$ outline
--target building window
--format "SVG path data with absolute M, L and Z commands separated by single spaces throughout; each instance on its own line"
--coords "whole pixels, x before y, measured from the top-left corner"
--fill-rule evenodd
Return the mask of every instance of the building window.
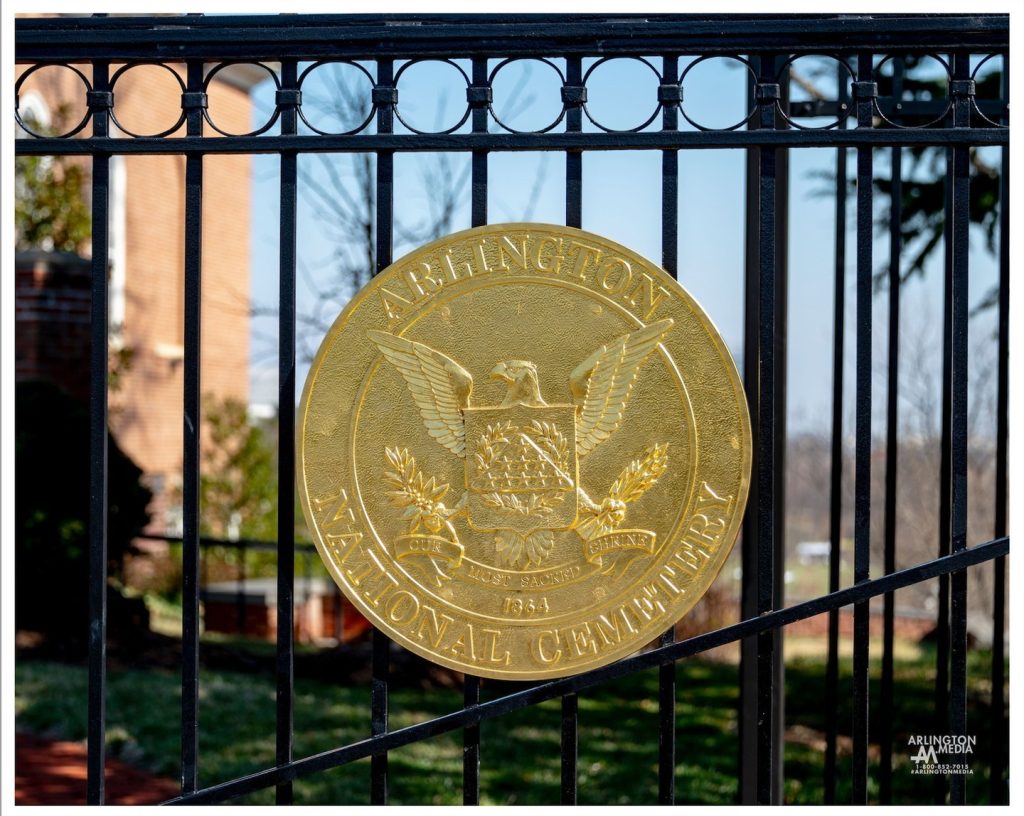
M 34 91 L 29 91 L 19 95 L 18 106 L 18 114 L 27 127 L 37 132 L 43 133 L 51 125 L 51 118 L 49 108 L 40 94 Z M 26 133 L 21 127 L 15 127 L 16 138 L 30 138 L 30 134 Z

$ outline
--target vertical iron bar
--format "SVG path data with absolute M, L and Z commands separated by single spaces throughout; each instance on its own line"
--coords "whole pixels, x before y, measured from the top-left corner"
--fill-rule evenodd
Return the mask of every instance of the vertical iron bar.
M 758 339 L 759 335 L 758 240 L 758 215 L 760 163 L 758 149 L 747 149 L 745 157 L 745 231 L 743 375 L 752 433 L 752 473 L 759 473 L 758 414 Z M 757 803 L 757 740 L 758 698 L 757 637 L 748 637 L 740 641 L 739 747 L 737 800 L 741 804 L 751 805 Z M 741 549 L 741 586 L 740 615 L 743 620 L 757 617 L 758 611 L 757 513 L 746 512 L 742 522 Z M 757 479 L 751 479 L 747 507 L 759 507 Z M 755 80 L 751 78 L 747 90 L 747 110 L 755 105 Z M 755 130 L 759 122 L 753 117 L 747 127 Z
M 294 529 L 296 319 L 297 154 L 286 150 L 281 155 L 280 178 L 279 275 L 278 468 L 276 687 L 276 761 L 280 765 L 292 760 L 294 721 L 294 572 L 295 552 Z M 295 135 L 298 131 L 297 105 L 289 105 L 281 111 L 281 135 Z M 297 61 L 288 58 L 281 63 L 281 87 L 285 90 L 297 88 Z M 294 786 L 290 781 L 276 785 L 275 800 L 278 805 L 292 804 Z
M 1008 368 L 1009 294 L 1009 146 L 1003 146 L 1001 155 L 999 199 L 1000 215 L 1000 265 L 998 331 L 997 425 L 996 438 L 994 536 L 1006 536 L 1007 524 Z M 1000 556 L 994 563 L 992 677 L 991 707 L 990 804 L 1004 804 L 1008 802 L 1007 789 L 1003 776 L 1006 763 L 1005 742 L 1007 735 L 1005 715 L 1005 599 L 1006 569 L 1005 556 Z M 1001 94 L 1003 100 L 1009 100 L 1009 55 L 1004 53 Z
M 87 803 L 100 806 L 105 800 L 105 717 L 106 681 L 108 464 L 107 396 L 108 374 L 108 262 L 109 240 L 109 155 L 95 155 L 92 164 L 92 243 L 90 341 L 90 525 L 88 589 L 89 597 L 89 619 L 88 650 L 89 656 L 87 758 Z M 109 62 L 98 61 L 93 64 L 93 90 L 102 92 L 109 91 Z M 108 109 L 98 108 L 92 111 L 94 137 L 108 136 Z
M 578 720 L 578 697 L 576 693 L 566 694 L 562 699 L 561 726 L 561 789 L 560 800 L 562 805 L 575 805 L 577 801 Z
M 478 805 L 480 797 L 480 727 L 478 723 L 463 729 L 463 805 Z M 472 190 L 471 213 L 471 227 L 486 225 L 488 216 L 488 151 L 473 151 L 471 159 L 471 184 Z M 468 708 L 480 704 L 480 678 L 473 675 L 464 675 L 464 706 Z M 486 57 L 475 57 L 472 62 L 472 81 L 474 86 L 480 87 L 488 84 L 488 61 Z M 485 133 L 488 129 L 488 108 L 482 105 L 473 108 L 472 119 L 472 131 L 478 133 Z
M 763 614 L 775 608 L 776 598 L 775 568 L 777 556 L 776 537 L 777 533 L 778 439 L 776 429 L 778 398 L 776 393 L 778 366 L 777 322 L 779 315 L 776 204 L 777 153 L 775 147 L 761 147 L 759 151 L 759 177 L 758 257 L 759 277 L 758 408 L 757 415 L 759 456 L 758 461 L 757 549 L 758 613 Z M 760 805 L 778 803 L 776 740 L 777 696 L 774 686 L 777 678 L 776 653 L 777 635 L 768 630 L 757 637 L 757 697 L 758 711 L 757 800 Z M 759 126 L 763 129 L 775 129 L 779 87 L 775 84 L 776 62 L 773 56 L 761 55 L 759 70 Z M 774 87 L 775 95 L 768 93 Z
M 183 452 L 183 566 L 182 591 L 183 613 L 182 642 L 182 675 L 181 784 L 183 793 L 194 792 L 198 786 L 198 689 L 200 618 L 198 577 L 200 544 L 199 535 L 200 424 L 201 420 L 200 335 L 203 155 L 187 155 L 186 160 L 185 183 L 184 325 Z M 189 93 L 198 94 L 203 91 L 203 61 L 189 60 L 186 70 L 186 86 Z M 191 136 L 202 136 L 203 112 L 198 106 L 187 109 L 187 133 Z
M 956 553 L 967 548 L 967 496 L 968 332 L 968 296 L 970 205 L 970 147 L 957 145 L 953 150 L 952 185 L 952 296 L 952 403 L 951 407 L 952 437 L 951 552 Z M 967 570 L 960 570 L 950 575 L 951 604 L 950 733 L 955 736 L 966 736 L 967 614 Z M 969 53 L 956 53 L 953 58 L 953 83 L 959 87 L 953 95 L 954 128 L 970 127 L 971 97 L 960 85 L 970 79 Z M 950 803 L 962 805 L 966 800 L 966 778 L 964 773 L 952 773 L 950 777 Z
M 574 692 L 562 697 L 561 750 L 561 804 L 577 804 L 578 714 L 578 695 Z M 582 152 L 576 151 L 566 153 L 566 225 L 578 228 L 582 227 Z M 582 57 L 569 55 L 566 59 L 566 81 L 569 86 L 582 86 Z M 578 105 L 569 107 L 566 114 L 566 132 L 580 132 L 582 128 L 582 110 Z
M 952 150 L 946 149 L 946 170 L 944 177 L 944 253 L 941 414 L 938 553 L 939 557 L 950 554 L 951 512 L 952 444 L 951 440 L 952 374 L 952 249 L 953 245 L 952 224 Z M 947 734 L 949 729 L 949 653 L 950 649 L 949 594 L 950 580 L 948 574 L 939 577 L 936 640 L 936 664 L 934 734 Z M 937 774 L 933 776 L 933 791 L 935 803 L 942 804 L 946 803 L 949 781 L 945 775 Z M 947 123 L 952 126 L 951 115 Z
M 678 193 L 679 189 L 678 170 L 678 150 L 662 150 L 662 266 L 673 277 L 678 278 Z M 664 56 L 662 83 L 667 85 L 679 83 L 678 63 L 678 56 Z M 663 131 L 676 131 L 678 127 L 678 107 L 672 103 L 663 104 L 662 127 Z
M 659 790 L 658 803 L 664 805 L 675 805 L 676 729 L 676 681 L 675 662 L 660 666 L 659 673 Z M 667 645 L 675 642 L 675 630 L 674 626 L 662 634 L 659 645 Z
M 838 592 L 840 581 L 842 518 L 843 426 L 843 385 L 845 321 L 847 185 L 847 149 L 837 148 L 835 217 L 833 343 L 833 380 L 830 479 L 830 510 L 829 592 Z M 825 695 L 826 745 L 824 776 L 824 804 L 836 804 L 838 718 L 839 636 L 839 610 L 831 610 L 828 614 L 828 646 Z M 849 105 L 846 70 L 840 65 L 837 69 L 838 101 L 841 106 Z M 845 130 L 849 117 L 843 119 L 841 126 Z
M 857 297 L 855 504 L 854 582 L 859 583 L 869 580 L 870 564 L 871 449 L 872 445 L 871 415 L 872 264 L 873 215 L 872 210 L 873 155 L 871 147 L 858 147 L 857 152 Z M 861 601 L 854 606 L 853 681 L 853 804 L 867 804 L 868 763 L 869 601 Z M 871 129 L 874 104 L 872 55 L 868 52 L 860 52 L 857 59 L 856 107 L 858 128 Z
M 394 153 L 387 151 L 378 151 L 376 159 L 376 272 L 380 272 L 392 262 L 393 244 L 393 203 Z M 371 689 L 371 731 L 373 735 L 384 734 L 388 728 L 388 684 L 390 641 L 381 630 L 373 628 L 372 684 Z M 371 756 L 371 804 L 388 804 L 388 757 L 387 752 Z M 385 103 L 377 105 L 377 133 L 393 133 L 394 112 L 392 104 Z M 382 88 L 394 88 L 394 67 L 392 59 L 380 59 L 377 64 L 377 85 Z
M 888 347 L 886 473 L 885 480 L 884 575 L 895 571 L 895 550 L 898 440 L 898 369 L 900 264 L 899 260 L 900 244 L 901 148 L 892 148 L 892 172 L 890 212 L 889 325 Z M 880 751 L 879 803 L 891 804 L 892 759 L 893 755 L 892 732 L 894 620 L 894 593 L 886 593 L 883 600 L 883 647 L 880 692 Z
M 386 733 L 388 726 L 388 685 L 390 640 L 379 630 L 374 628 L 372 643 L 371 727 L 371 734 L 376 735 Z M 388 796 L 388 753 L 382 753 L 371 756 L 371 804 L 386 805 Z
M 487 200 L 488 186 L 488 151 L 473 151 L 472 156 L 472 195 L 471 210 L 472 226 L 481 226 L 487 223 L 488 204 Z M 488 62 L 486 57 L 475 57 L 472 63 L 472 77 L 474 86 L 481 87 L 488 85 Z M 473 108 L 472 119 L 472 130 L 476 133 L 486 133 L 488 129 L 488 107 L 480 105 Z
M 480 726 L 477 724 L 464 729 L 463 740 L 463 805 L 478 805 L 480 796 Z M 470 708 L 480 704 L 480 678 L 473 675 L 464 675 L 464 708 Z
M 884 559 L 883 572 L 887 575 L 895 571 L 896 516 L 898 449 L 899 338 L 902 205 L 902 149 L 894 146 L 891 150 L 891 175 L 889 229 L 889 267 L 888 356 L 886 406 L 887 433 L 885 466 L 884 531 Z M 879 742 L 880 746 L 879 803 L 891 804 L 892 761 L 893 757 L 892 732 L 892 717 L 894 682 L 893 650 L 894 646 L 894 593 L 885 593 L 883 600 L 883 647 L 880 692 Z M 893 62 L 893 99 L 898 102 L 902 97 L 903 60 L 896 57 Z
M 675 803 L 676 729 L 676 665 L 672 662 L 660 666 L 659 674 L 659 804 L 671 805 Z M 678 150 L 663 150 L 662 155 L 662 266 L 673 277 L 678 278 Z M 664 56 L 663 61 L 662 84 L 674 84 L 678 82 L 678 56 Z M 673 103 L 663 105 L 662 130 L 675 131 L 678 126 L 678 109 Z M 675 641 L 675 628 L 673 624 L 662 636 L 661 644 L 666 645 Z
M 776 309 L 774 333 L 775 351 L 775 400 L 774 417 L 775 447 L 774 476 L 775 480 L 773 510 L 775 529 L 773 543 L 773 609 L 785 606 L 785 504 L 787 416 L 788 267 L 789 149 L 776 150 L 775 191 L 775 299 Z M 785 695 L 785 672 L 783 642 L 785 631 L 782 627 L 773 630 L 773 678 L 774 712 L 772 737 L 774 757 L 772 787 L 772 802 L 779 805 L 782 801 L 784 766 Z M 779 81 L 779 108 L 788 114 L 790 73 L 788 67 L 778 76 L 786 57 L 778 56 L 772 71 Z M 775 127 L 788 128 L 786 121 L 780 118 Z
M 568 226 L 580 228 L 582 224 L 582 151 L 573 151 L 566 154 L 566 222 Z M 567 82 L 569 86 L 580 86 L 582 82 L 582 61 L 580 57 L 570 56 L 566 58 Z M 580 132 L 582 128 L 582 110 L 578 105 L 569 107 L 566 113 L 566 132 Z

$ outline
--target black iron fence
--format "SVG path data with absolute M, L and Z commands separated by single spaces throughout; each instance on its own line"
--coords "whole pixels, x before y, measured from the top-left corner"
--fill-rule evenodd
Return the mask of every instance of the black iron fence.
M 88 112 L 68 134 L 19 139 L 17 155 L 72 154 L 90 158 L 92 166 L 92 438 L 88 797 L 93 804 L 104 801 L 106 568 L 107 282 L 110 156 L 167 154 L 185 156 L 184 467 L 182 731 L 180 803 L 211 803 L 276 785 L 278 803 L 290 803 L 292 780 L 366 757 L 371 758 L 371 800 L 387 803 L 389 749 L 462 728 L 465 741 L 463 786 L 465 803 L 478 802 L 482 721 L 547 700 L 562 698 L 562 802 L 577 801 L 577 694 L 635 671 L 660 667 L 659 801 L 674 802 L 676 662 L 727 643 L 742 642 L 739 800 L 766 803 L 781 801 L 782 662 L 778 636 L 785 625 L 826 612 L 830 619 L 825 703 L 830 715 L 824 768 L 827 801 L 834 801 L 837 768 L 838 610 L 853 605 L 853 799 L 867 801 L 869 738 L 881 743 L 879 799 L 892 795 L 893 592 L 938 577 L 936 730 L 955 735 L 967 734 L 967 569 L 994 559 L 996 575 L 993 603 L 991 800 L 1006 801 L 1004 638 L 1008 337 L 1008 19 L 1004 16 L 608 16 L 461 15 L 289 16 L 280 17 L 66 18 L 16 21 L 16 61 L 28 66 L 17 87 L 37 65 L 81 65 Z M 676 643 L 668 631 L 658 647 L 600 669 L 481 702 L 479 680 L 466 677 L 464 709 L 396 731 L 388 728 L 388 641 L 374 632 L 371 737 L 312 756 L 293 757 L 294 476 L 297 157 L 308 152 L 368 152 L 376 155 L 376 263 L 379 271 L 392 262 L 395 154 L 409 150 L 471 153 L 472 225 L 487 224 L 488 155 L 504 151 L 560 151 L 566 155 L 565 222 L 581 226 L 585 151 L 652 150 L 661 152 L 662 266 L 676 275 L 680 151 L 709 148 L 746 151 L 748 208 L 744 374 L 756 440 L 754 480 L 742 536 L 742 622 Z M 277 594 L 277 762 L 254 774 L 202 789 L 198 784 L 200 571 L 199 471 L 201 215 L 205 155 L 267 153 L 280 156 L 279 479 L 280 489 Z M 785 215 L 788 148 L 829 147 L 838 151 L 837 224 L 846 223 L 846 151 L 856 151 L 856 411 L 854 584 L 839 586 L 844 328 L 845 230 L 835 231 L 834 386 L 830 593 L 786 608 L 782 600 L 786 316 Z M 891 151 L 888 384 L 898 381 L 901 149 L 939 147 L 948 155 L 939 530 L 935 560 L 895 571 L 896 388 L 888 387 L 884 562 L 873 578 L 870 556 L 873 248 L 876 149 Z M 993 539 L 970 547 L 967 538 L 967 346 L 971 149 L 984 145 L 1003 149 L 999 191 L 998 395 Z M 116 82 L 127 64 L 159 63 L 183 66 L 180 118 L 174 128 L 156 136 L 114 138 Z M 586 58 L 640 58 L 659 76 L 655 112 L 646 125 L 622 132 L 608 128 L 588 109 Z M 302 83 L 313 64 L 375 63 L 370 118 L 349 132 L 304 131 Z M 465 111 L 459 124 L 441 133 L 423 133 L 404 121 L 396 82 L 410 61 L 468 59 Z M 509 59 L 557 59 L 563 105 L 556 121 L 536 132 L 519 132 L 499 119 L 492 106 L 494 76 Z M 272 121 L 255 133 L 223 137 L 208 109 L 207 86 L 223 64 L 261 63 L 277 87 Z M 749 113 L 732 127 L 712 129 L 695 119 L 687 105 L 688 74 L 694 57 L 732 59 L 749 73 Z M 789 102 L 789 67 L 795 57 L 814 53 L 835 62 L 837 98 Z M 882 595 L 885 609 L 879 735 L 869 735 L 868 601 Z M 945 98 L 903 104 L 898 85 L 904 60 L 930 54 L 944 67 Z M 992 101 L 977 98 L 977 57 L 1002 58 L 1001 95 Z M 953 773 L 939 798 L 965 802 L 965 777 Z M 829 117 L 824 127 L 811 127 L 809 117 Z M 396 118 L 410 131 L 395 133 Z

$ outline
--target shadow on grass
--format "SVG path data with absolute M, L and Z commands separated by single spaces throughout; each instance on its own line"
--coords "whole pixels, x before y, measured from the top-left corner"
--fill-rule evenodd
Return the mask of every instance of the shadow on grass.
M 578 797 L 581 804 L 654 804 L 657 799 L 658 736 L 657 671 L 646 671 L 579 695 Z M 736 665 L 688 660 L 677 667 L 677 800 L 690 803 L 718 804 L 735 802 L 738 764 L 737 732 L 738 670 Z M 204 787 L 274 765 L 275 688 L 272 676 L 205 669 L 200 677 L 200 782 Z M 482 723 L 481 800 L 486 804 L 557 804 L 560 785 L 560 702 L 555 700 Z M 167 777 L 178 777 L 180 749 L 180 677 L 173 671 L 111 670 L 108 687 L 108 741 L 110 752 Z M 788 740 L 785 755 L 785 799 L 794 803 L 822 802 L 824 757 L 818 742 L 825 730 L 823 659 L 793 659 L 786 668 L 787 732 L 804 736 Z M 86 671 L 78 665 L 21 660 L 16 667 L 16 706 L 18 727 L 44 735 L 79 740 L 86 734 Z M 355 687 L 299 678 L 295 688 L 295 757 L 310 755 L 365 738 L 369 733 L 369 693 L 365 684 Z M 462 800 L 462 731 L 406 746 L 389 754 L 390 801 L 395 804 L 460 804 Z M 921 659 L 896 663 L 896 697 L 893 710 L 894 751 L 893 796 L 898 804 L 931 801 L 931 787 L 910 774 L 909 734 L 940 733 L 933 716 L 934 653 L 925 651 Z M 968 802 L 985 803 L 988 795 L 987 757 L 991 719 L 988 707 L 988 654 L 970 653 L 968 731 L 978 737 L 978 753 L 970 760 L 974 774 L 968 778 Z M 297 804 L 367 804 L 369 800 L 369 760 L 365 760 L 295 781 Z M 462 694 L 458 690 L 399 688 L 390 692 L 390 727 L 399 728 L 462 708 Z M 840 751 L 837 785 L 839 801 L 849 801 L 851 765 L 845 744 L 852 722 L 850 660 L 842 660 L 839 695 Z M 870 733 L 878 734 L 878 664 L 872 664 Z M 272 789 L 243 798 L 239 803 L 271 804 Z M 877 797 L 877 746 L 873 746 L 871 797 Z M 483 699 L 491 699 L 502 689 L 484 684 Z

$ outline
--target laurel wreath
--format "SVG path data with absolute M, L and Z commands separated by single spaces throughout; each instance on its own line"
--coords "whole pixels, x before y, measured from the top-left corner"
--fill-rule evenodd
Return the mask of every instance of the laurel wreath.
M 486 474 L 490 467 L 496 460 L 502 446 L 509 442 L 508 435 L 512 429 L 511 421 L 488 426 L 478 441 L 475 456 L 478 477 Z
M 495 509 L 526 515 L 548 515 L 565 500 L 565 493 L 560 491 L 533 492 L 525 502 L 514 494 L 504 495 L 496 491 L 481 496 L 484 504 Z M 478 441 L 475 456 L 477 475 L 483 477 L 497 459 L 503 446 L 508 444 L 512 428 L 511 421 L 488 426 Z M 527 427 L 532 439 L 564 469 L 568 455 L 568 441 L 554 423 L 532 420 Z
M 566 493 L 551 491 L 547 493 L 531 493 L 528 501 L 522 501 L 514 494 L 505 495 L 495 492 L 481 495 L 484 504 L 490 507 L 524 515 L 536 515 L 545 516 L 550 514 L 554 508 L 564 502 Z
M 406 449 L 385 448 L 385 456 L 392 469 L 384 469 L 383 480 L 393 488 L 386 494 L 394 506 L 407 508 L 401 517 L 408 519 L 421 515 L 427 516 L 437 513 L 441 501 L 448 492 L 450 486 L 446 483 L 440 483 L 432 476 L 428 479 L 424 478 L 423 474 L 416 466 L 415 460 Z
M 531 420 L 529 427 L 532 438 L 550 455 L 556 460 L 560 468 L 564 469 L 568 453 L 568 443 L 565 436 L 559 431 L 554 423 Z

